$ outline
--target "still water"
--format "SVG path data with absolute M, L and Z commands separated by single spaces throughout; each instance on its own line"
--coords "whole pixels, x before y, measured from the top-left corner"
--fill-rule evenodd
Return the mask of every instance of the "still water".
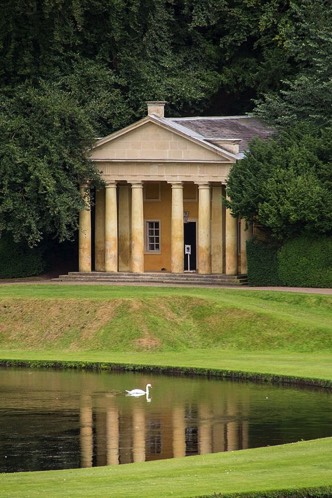
M 122 373 L 61 371 L 46 371 L 26 369 L 0 369 L 0 472 L 29 471 L 86 467 L 119 464 L 234 450 L 299 441 L 332 435 L 332 394 L 323 390 L 313 390 L 202 378 L 172 377 L 155 375 Z M 144 388 L 147 383 L 152 383 L 150 398 L 144 396 L 137 398 L 126 396 L 125 389 Z

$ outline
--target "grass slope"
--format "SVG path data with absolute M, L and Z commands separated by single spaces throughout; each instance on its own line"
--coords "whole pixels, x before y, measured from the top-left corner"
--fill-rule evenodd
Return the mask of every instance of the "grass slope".
M 222 290 L 100 287 L 92 286 L 31 286 L 5 286 L 0 289 L 0 348 L 13 349 L 19 343 L 24 349 L 33 350 L 114 351 L 138 352 L 153 351 L 181 351 L 191 349 L 215 349 L 253 351 L 332 352 L 332 296 L 293 295 L 272 292 L 268 293 Z
M 0 474 L 1 497 L 9 497 L 36 498 L 40 496 L 63 497 L 95 497 L 138 498 L 210 496 L 230 496 L 236 493 L 263 493 L 279 490 L 299 490 L 307 488 L 327 486 L 332 485 L 332 468 L 330 461 L 332 446 L 332 437 L 319 440 L 262 448 L 160 461 L 87 469 L 13 474 Z
M 154 288 L 130 287 L 38 285 L 0 285 L 0 359 L 14 360 L 118 363 L 129 365 L 186 367 L 192 369 L 209 369 L 268 374 L 272 376 L 303 377 L 332 383 L 332 296 L 245 291 L 222 289 Z M 138 464 L 89 469 L 0 475 L 1 497 L 35 497 L 47 495 L 57 497 L 85 496 L 146 497 L 230 496 L 235 493 L 257 492 L 256 496 L 264 496 L 268 491 L 310 488 L 320 486 L 332 486 L 332 438 L 288 445 Z

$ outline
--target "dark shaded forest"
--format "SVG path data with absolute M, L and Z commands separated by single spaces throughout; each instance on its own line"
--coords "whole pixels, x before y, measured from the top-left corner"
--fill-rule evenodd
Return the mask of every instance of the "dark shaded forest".
M 234 115 L 252 112 L 282 129 L 305 122 L 308 136 L 326 133 L 320 143 L 330 142 L 331 111 L 332 97 L 332 38 L 331 34 L 332 6 L 328 0 L 1 0 L 0 35 L 0 233 L 10 233 L 16 242 L 22 240 L 33 246 L 50 237 L 61 241 L 71 239 L 77 228 L 77 215 L 83 204 L 77 186 L 88 180 L 94 185 L 100 181 L 86 154 L 96 138 L 112 132 L 145 115 L 145 101 L 150 100 L 166 100 L 168 116 L 213 115 Z M 251 206 L 247 213 L 233 203 L 233 212 L 248 219 L 257 217 L 259 206 Z M 330 163 L 324 159 L 331 151 L 323 145 L 324 181 L 330 182 Z M 234 199 L 239 195 L 233 189 L 241 188 L 241 182 L 232 180 Z M 311 159 L 308 151 L 304 164 L 309 164 Z M 328 207 L 327 225 L 332 224 Z M 276 214 L 270 223 L 275 225 Z

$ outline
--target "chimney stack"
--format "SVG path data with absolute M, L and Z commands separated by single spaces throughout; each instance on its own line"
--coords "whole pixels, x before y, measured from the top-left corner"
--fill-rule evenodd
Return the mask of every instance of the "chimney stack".
M 163 118 L 164 116 L 164 107 L 166 103 L 165 101 L 148 101 L 147 103 L 148 111 L 148 115 L 150 116 L 154 115 L 160 118 Z

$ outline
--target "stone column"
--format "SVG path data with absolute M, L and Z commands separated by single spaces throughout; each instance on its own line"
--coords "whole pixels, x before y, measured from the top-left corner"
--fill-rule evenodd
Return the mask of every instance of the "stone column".
M 107 439 L 106 443 L 107 455 L 107 465 L 119 465 L 119 433 L 120 435 L 119 426 L 119 417 L 118 408 L 111 405 L 107 407 L 106 422 L 106 429 Z
M 105 189 L 96 191 L 95 210 L 95 270 L 101 272 L 105 271 Z
M 227 415 L 230 420 L 227 424 L 227 451 L 233 451 L 239 449 L 239 422 L 237 422 L 237 409 L 234 400 L 229 400 L 227 404 Z
M 80 438 L 81 460 L 81 467 L 85 468 L 92 467 L 93 455 L 93 423 L 92 404 L 91 395 L 82 395 L 81 399 L 80 414 Z
M 131 268 L 132 272 L 137 273 L 144 273 L 144 229 L 143 206 L 143 183 L 133 183 L 132 186 L 132 235 Z
M 118 240 L 117 217 L 117 186 L 115 182 L 106 185 L 105 198 L 105 272 L 118 272 Z
M 237 273 L 237 218 L 232 217 L 230 209 L 226 209 L 226 223 L 225 260 L 225 273 L 228 275 L 236 275 Z
M 119 252 L 119 271 L 130 271 L 130 262 L 131 250 L 130 246 L 131 236 L 130 203 L 130 187 L 127 185 L 121 185 L 117 188 L 119 188 Z
M 84 200 L 86 207 L 80 212 L 79 217 L 79 272 L 91 272 L 92 267 L 91 264 L 91 204 L 90 193 L 86 186 L 82 186 L 80 189 L 81 195 Z
M 222 190 L 222 185 L 218 186 L 212 186 L 212 201 L 211 224 L 211 269 L 212 273 L 223 273 L 223 219 Z
M 184 269 L 184 230 L 183 207 L 183 186 L 182 182 L 178 182 L 171 185 L 172 191 L 172 203 L 171 226 L 171 273 L 183 273 Z
M 134 406 L 133 411 L 133 460 L 136 464 L 136 462 L 144 462 L 146 457 L 145 452 L 145 414 L 144 409 L 140 406 Z
M 212 449 L 212 429 L 211 422 L 212 418 L 210 409 L 205 403 L 201 403 L 199 407 L 199 426 L 198 430 L 199 446 L 199 454 L 206 454 L 211 453 Z
M 198 186 L 199 194 L 199 208 L 198 231 L 198 272 L 201 274 L 211 274 L 211 239 L 210 216 L 211 211 L 210 202 L 210 188 L 208 184 L 202 184 Z
M 253 234 L 253 228 L 251 223 L 246 223 L 245 219 L 241 219 L 241 232 L 240 236 L 241 248 L 241 266 L 240 270 L 241 274 L 247 274 L 247 263 L 246 242 L 248 241 L 252 238 Z
M 182 457 L 186 455 L 186 451 L 185 430 L 186 427 L 185 422 L 185 410 L 183 406 L 175 406 L 172 413 L 173 425 L 173 457 L 176 458 Z

